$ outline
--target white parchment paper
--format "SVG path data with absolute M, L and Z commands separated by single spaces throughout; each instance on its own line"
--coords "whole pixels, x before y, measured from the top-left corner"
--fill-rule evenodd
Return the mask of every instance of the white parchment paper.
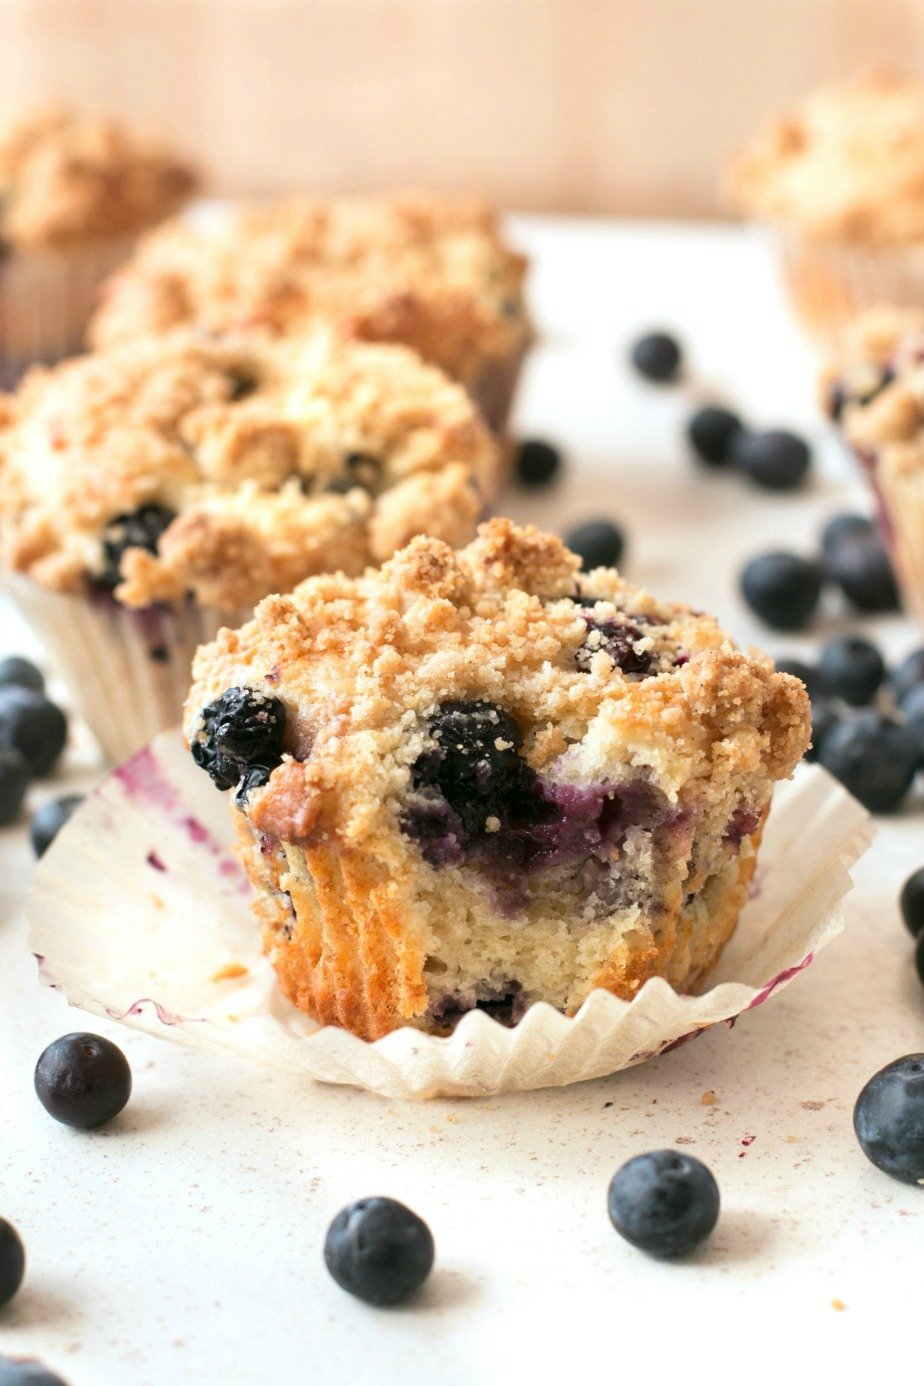
M 696 997 L 677 995 L 663 979 L 650 979 L 631 1003 L 597 990 L 571 1019 L 544 1004 L 533 1005 L 515 1028 L 507 1029 L 479 1011 L 464 1017 L 450 1038 L 437 1038 L 407 1027 L 371 1044 L 334 1027 L 321 1028 L 289 1004 L 275 984 L 249 904 L 249 884 L 233 853 L 228 803 L 192 761 L 177 732 L 167 732 L 110 775 L 89 797 L 41 859 L 27 906 L 29 937 L 43 982 L 62 990 L 73 1005 L 173 1041 L 247 1058 L 330 1082 L 350 1084 L 393 1097 L 474 1096 L 579 1082 L 637 1064 L 768 999 L 808 966 L 814 955 L 842 929 L 840 902 L 851 887 L 849 869 L 870 843 L 872 831 L 867 813 L 819 766 L 802 766 L 793 781 L 778 787 L 764 838 L 754 891 L 707 991 Z

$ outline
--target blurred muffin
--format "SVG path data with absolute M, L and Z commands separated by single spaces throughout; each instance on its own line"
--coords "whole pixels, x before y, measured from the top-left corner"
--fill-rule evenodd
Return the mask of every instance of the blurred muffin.
M 924 309 L 879 308 L 861 315 L 845 334 L 838 354 L 827 366 L 821 377 L 822 405 L 856 453 L 874 489 L 882 533 L 890 549 L 896 573 L 910 608 L 924 620 Z
M 631 999 L 648 977 L 663 976 L 680 991 L 695 988 L 718 958 L 747 896 L 773 783 L 791 773 L 809 741 L 809 711 L 805 687 L 761 656 L 741 653 L 708 616 L 657 601 L 605 568 L 579 575 L 579 561 L 555 537 L 498 518 L 458 554 L 433 539 L 417 538 L 378 571 L 309 579 L 288 596 L 269 598 L 240 631 L 225 630 L 197 656 L 183 726 L 193 757 L 221 789 L 236 789 L 232 808 L 266 946 L 286 996 L 307 1013 L 371 1040 L 405 1023 L 440 1033 L 474 1007 L 511 1022 L 538 999 L 572 1015 L 597 986 Z
M 320 317 L 365 340 L 399 342 L 411 346 L 465 385 L 495 432 L 504 428 L 531 331 L 522 295 L 526 260 L 503 244 L 495 216 L 479 203 L 415 195 L 386 198 L 298 200 L 239 208 L 226 216 L 195 225 L 177 220 L 146 239 L 133 260 L 110 281 L 104 302 L 91 324 L 90 341 L 101 346 L 191 322 L 219 332 L 257 325 L 281 337 L 301 333 Z
M 470 538 L 496 476 L 497 445 L 463 389 L 406 347 L 334 341 L 327 333 L 286 343 L 253 337 L 207 339 L 187 329 L 28 373 L 16 396 L 0 397 L 0 556 L 15 597 L 69 683 L 75 700 L 111 757 L 121 758 L 179 717 L 195 648 L 226 620 L 243 620 L 258 600 L 329 568 L 358 573 L 425 531 L 456 545 Z
M 38 113 L 0 135 L 0 383 L 10 384 L 30 362 L 55 360 L 79 349 L 101 280 L 129 254 L 138 234 L 177 210 L 196 188 L 196 178 L 190 167 L 160 143 L 114 121 L 63 109 Z
M 769 125 L 732 165 L 730 183 L 731 198 L 742 212 L 777 230 L 785 277 L 796 309 L 807 328 L 827 340 L 860 310 L 882 303 L 924 304 L 924 85 L 900 76 L 877 73 L 814 92 L 788 116 Z

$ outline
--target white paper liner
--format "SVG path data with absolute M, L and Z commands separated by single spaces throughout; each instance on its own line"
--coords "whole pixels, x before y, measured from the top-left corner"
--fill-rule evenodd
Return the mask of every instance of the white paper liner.
M 100 284 L 129 256 L 137 238 L 133 236 L 110 236 L 62 249 L 15 250 L 0 259 L 0 382 L 7 386 L 30 364 L 37 361 L 52 362 L 79 351 L 90 316 L 96 306 Z
M 44 982 L 63 991 L 72 1004 L 155 1035 L 204 1049 L 222 1051 L 332 1083 L 352 1084 L 390 1097 L 477 1096 L 578 1082 L 637 1064 L 768 999 L 795 977 L 843 926 L 839 903 L 851 886 L 849 868 L 868 846 L 873 833 L 867 813 L 820 767 L 801 767 L 794 781 L 780 786 L 764 837 L 755 890 L 707 991 L 696 997 L 678 995 L 660 978 L 649 980 L 630 1004 L 600 990 L 591 995 L 573 1019 L 539 1003 L 511 1030 L 480 1012 L 471 1012 L 447 1039 L 404 1028 L 370 1044 L 334 1027 L 320 1028 L 285 1000 L 260 949 L 259 931 L 249 908 L 249 884 L 233 853 L 229 805 L 196 766 L 176 731 L 164 734 L 101 783 L 63 830 L 40 862 L 27 905 L 29 940 Z M 228 968 L 246 968 L 246 975 L 219 977 Z
M 105 597 L 72 596 L 51 591 L 19 574 L 5 574 L 3 581 L 32 630 L 47 650 L 76 707 L 98 739 L 106 756 L 118 764 L 178 721 L 190 686 L 192 660 L 199 645 L 211 641 L 222 625 L 237 625 L 251 613 L 229 612 L 190 603 L 175 608 L 131 610 Z

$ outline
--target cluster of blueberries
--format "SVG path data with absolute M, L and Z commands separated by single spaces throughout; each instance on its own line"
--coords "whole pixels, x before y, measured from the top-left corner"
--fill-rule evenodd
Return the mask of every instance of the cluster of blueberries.
M 51 775 L 59 760 L 67 740 L 68 722 L 64 711 L 46 696 L 43 674 L 34 664 L 19 655 L 0 659 L 0 826 L 7 826 L 19 816 L 29 787 L 33 780 Z M 81 796 L 69 795 L 50 800 L 35 812 L 31 823 L 30 836 L 36 856 L 42 855 L 59 829 L 81 801 Z

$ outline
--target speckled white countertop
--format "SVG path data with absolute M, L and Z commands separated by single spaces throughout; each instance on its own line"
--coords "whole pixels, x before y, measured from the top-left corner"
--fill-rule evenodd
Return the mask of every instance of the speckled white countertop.
M 32 1094 L 32 1066 L 47 1041 L 86 1022 L 38 984 L 24 941 L 20 907 L 32 866 L 24 829 L 0 835 L 0 1212 L 18 1225 L 30 1256 L 26 1286 L 0 1317 L 0 1352 L 38 1354 L 75 1386 L 265 1383 L 498 1383 L 633 1380 L 648 1383 L 847 1383 L 907 1378 L 920 1330 L 907 1308 L 909 1277 L 919 1260 L 924 1193 L 891 1181 L 868 1165 L 852 1137 L 851 1105 L 864 1080 L 886 1061 L 924 1045 L 924 999 L 895 903 L 904 875 L 924 861 L 924 807 L 883 823 L 847 906 L 848 930 L 778 999 L 650 1064 L 589 1085 L 492 1100 L 400 1104 L 214 1060 L 90 1019 L 125 1048 L 136 1075 L 133 1102 L 109 1128 L 87 1136 L 54 1124 Z M 520 398 L 519 430 L 557 437 L 570 454 L 566 480 L 552 493 L 509 496 L 509 512 L 554 527 L 603 511 L 624 519 L 631 535 L 627 574 L 657 591 L 714 610 L 739 637 L 792 653 L 807 641 L 766 639 L 737 600 L 735 574 L 744 558 L 764 546 L 810 547 L 821 517 L 863 490 L 813 407 L 810 357 L 789 323 L 761 243 L 734 230 L 522 218 L 512 228 L 535 259 L 533 297 L 543 333 Z M 628 1155 L 664 1145 L 684 1146 L 711 1165 L 722 1189 L 723 1213 L 709 1247 L 685 1264 L 654 1263 L 619 1240 L 604 1214 L 608 1178 Z M 438 1265 L 422 1297 L 406 1309 L 374 1311 L 342 1294 L 323 1270 L 319 1253 L 328 1221 L 343 1203 L 373 1192 L 401 1197 L 430 1222 Z M 812 490 L 788 498 L 750 491 L 738 478 L 703 474 L 687 460 L 679 431 L 695 395 L 723 393 L 756 422 L 803 428 L 819 448 Z M 689 349 L 690 384 L 667 391 L 638 383 L 624 366 L 626 344 L 640 328 L 676 327 Z M 64 774 L 34 797 L 86 783 L 93 750 L 80 737 Z M 895 617 L 868 626 L 894 655 L 915 644 L 913 629 Z M 0 650 L 30 650 L 30 640 L 5 611 L 0 618 Z M 818 627 L 826 636 L 845 624 L 833 615 Z

